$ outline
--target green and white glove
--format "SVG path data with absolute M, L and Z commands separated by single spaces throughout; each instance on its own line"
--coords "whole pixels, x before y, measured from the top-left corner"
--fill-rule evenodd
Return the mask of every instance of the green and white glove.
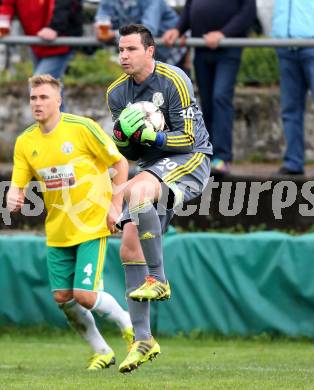
M 127 138 L 131 137 L 133 133 L 137 131 L 137 130 L 146 123 L 144 121 L 145 113 L 138 109 L 130 107 L 124 109 L 121 113 L 119 117 L 120 125 L 123 132 Z
M 113 134 L 112 138 L 117 147 L 124 148 L 128 146 L 129 145 L 129 141 L 128 137 L 124 134 L 121 128 L 120 120 L 118 119 L 117 119 L 114 124 L 113 130 Z
M 157 136 L 157 134 L 154 130 L 153 127 L 146 127 L 144 124 L 142 127 L 135 132 L 133 134 L 132 139 L 137 143 L 148 145 L 150 146 L 155 144 Z
M 118 148 L 124 148 L 129 146 L 129 140 L 123 141 L 120 140 L 113 135 L 112 138 L 113 142 L 115 143 Z

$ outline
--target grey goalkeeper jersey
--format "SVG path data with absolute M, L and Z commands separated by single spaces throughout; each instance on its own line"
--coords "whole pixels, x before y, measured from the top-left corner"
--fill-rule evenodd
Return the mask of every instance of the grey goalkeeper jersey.
M 177 67 L 156 61 L 154 70 L 144 82 L 140 84 L 135 83 L 131 76 L 124 74 L 109 86 L 107 93 L 107 102 L 114 121 L 118 118 L 122 110 L 130 104 L 141 101 L 148 101 L 152 102 L 160 108 L 164 115 L 166 124 L 165 136 L 162 145 L 158 146 L 141 146 L 137 149 L 138 155 L 134 158 L 129 157 L 130 148 L 120 148 L 121 153 L 130 159 L 135 159 L 140 158 L 139 165 L 144 166 L 151 161 L 173 154 L 191 153 L 201 152 L 208 155 L 212 155 L 212 147 L 203 119 L 202 114 L 195 101 L 192 83 L 185 73 Z

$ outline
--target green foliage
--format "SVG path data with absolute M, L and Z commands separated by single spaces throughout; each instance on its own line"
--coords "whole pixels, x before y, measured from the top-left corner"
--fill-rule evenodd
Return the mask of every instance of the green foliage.
M 0 84 L 5 84 L 21 82 L 27 81 L 30 76 L 31 78 L 32 72 L 32 63 L 29 61 L 24 61 L 22 62 L 13 64 L 11 69 L 9 70 L 6 69 L 1 72 L 0 73 Z
M 93 85 L 98 84 L 102 85 L 111 83 L 115 79 L 120 76 L 122 72 L 119 64 L 112 60 L 112 53 L 111 52 L 99 49 L 91 56 L 85 55 L 81 53 L 77 53 L 75 57 L 69 65 L 67 73 L 65 77 L 65 85 Z
M 88 55 L 78 52 L 70 63 L 66 73 L 64 81 L 66 85 L 104 85 L 109 84 L 114 80 L 121 75 L 122 72 L 119 64 L 112 59 L 112 52 L 100 49 L 96 51 L 93 55 Z M 24 61 L 15 64 L 8 70 L 3 70 L 0 74 L 0 84 L 5 84 L 26 81 L 32 74 L 32 65 L 31 61 Z
M 240 69 L 238 75 L 238 83 L 246 85 L 254 85 L 258 84 L 265 85 L 269 85 L 278 83 L 279 79 L 279 75 L 278 62 L 275 50 L 272 48 L 245 48 L 243 51 L 241 64 Z
M 70 63 L 65 78 L 65 85 L 105 85 L 110 83 L 122 74 L 120 66 L 113 58 L 113 52 L 109 50 L 98 49 L 93 55 L 88 55 L 78 52 Z M 274 48 L 245 48 L 243 51 L 242 60 L 238 76 L 238 83 L 245 85 L 269 85 L 278 83 L 279 79 L 278 63 L 276 54 Z M 0 72 L 0 84 L 11 83 L 25 81 L 32 75 L 32 65 L 30 61 L 24 61 L 20 63 L 13 64 L 11 69 Z

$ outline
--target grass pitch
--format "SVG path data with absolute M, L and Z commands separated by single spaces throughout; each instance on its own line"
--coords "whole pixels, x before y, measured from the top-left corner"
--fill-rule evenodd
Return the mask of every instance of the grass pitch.
M 202 389 L 272 389 L 314 389 L 314 345 L 309 341 L 299 341 L 283 340 L 271 341 L 260 337 L 254 340 L 201 338 L 191 339 L 181 337 L 173 338 L 158 338 L 163 353 L 151 363 L 147 362 L 132 374 L 123 375 L 118 372 L 118 366 L 126 354 L 124 343 L 119 336 L 109 335 L 106 339 L 115 351 L 117 360 L 117 365 L 98 372 L 89 372 L 84 369 L 90 353 L 89 349 L 81 339 L 69 332 L 56 332 L 20 333 L 16 330 L 8 332 L 0 331 L 0 389 L 7 390 L 13 389 L 34 390 L 41 389 L 54 390 L 67 389 L 71 390 L 140 389 Z

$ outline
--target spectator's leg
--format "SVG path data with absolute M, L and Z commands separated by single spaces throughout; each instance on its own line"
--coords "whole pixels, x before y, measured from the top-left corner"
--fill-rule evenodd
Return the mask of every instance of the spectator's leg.
M 212 126 L 212 104 L 213 86 L 215 74 L 215 67 L 211 60 L 211 53 L 206 49 L 196 49 L 195 51 L 194 64 L 196 80 L 200 97 L 202 111 L 205 124 L 207 130 L 210 136 L 210 141 L 212 142 L 213 129 Z
M 302 65 L 299 50 L 293 50 L 289 48 L 278 48 L 277 53 L 279 58 L 280 78 L 281 102 L 281 112 L 286 142 L 286 150 L 284 158 L 284 167 L 293 172 L 302 172 L 304 169 L 304 116 L 306 96 L 307 87 L 305 77 L 302 69 Z
M 188 47 L 186 51 L 184 54 L 181 58 L 175 65 L 181 69 L 185 72 L 187 76 L 191 78 L 191 49 L 189 48 Z
M 234 115 L 233 98 L 235 85 L 241 57 L 241 49 L 235 48 L 230 48 L 217 52 L 217 58 L 216 69 L 213 92 L 213 143 L 214 156 L 218 159 L 228 162 L 232 161 L 232 134 Z
M 32 49 L 30 48 L 29 47 L 29 52 L 33 67 L 33 74 L 40 60 L 34 53 Z
M 302 63 L 306 81 L 309 88 L 310 89 L 313 101 L 314 101 L 314 48 L 304 48 L 301 53 L 301 63 Z
M 34 74 L 36 75 L 43 74 L 49 74 L 53 76 L 55 78 L 62 78 L 66 70 L 67 66 L 69 62 L 73 56 L 72 52 L 66 54 L 46 57 L 42 58 L 38 61 L 37 65 L 34 70 Z

